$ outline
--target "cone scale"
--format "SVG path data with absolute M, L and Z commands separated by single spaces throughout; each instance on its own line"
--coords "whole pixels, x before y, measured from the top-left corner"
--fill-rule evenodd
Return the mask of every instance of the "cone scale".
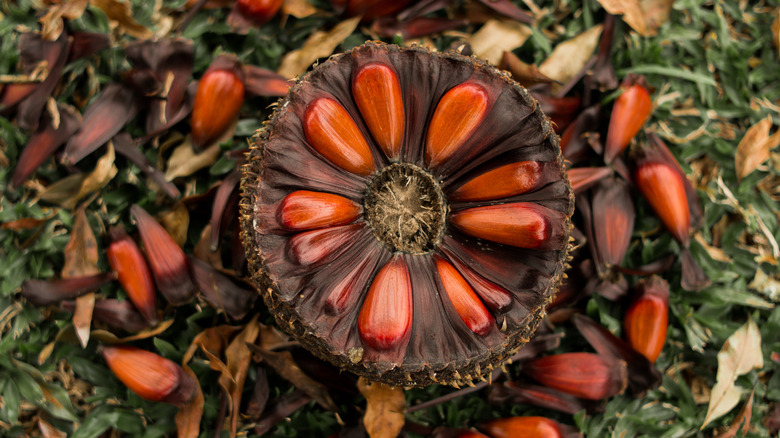
M 351 372 L 392 385 L 421 386 L 436 382 L 458 386 L 479 380 L 513 354 L 533 333 L 560 281 L 567 253 L 573 200 L 557 139 L 546 116 L 526 90 L 498 70 L 477 59 L 453 53 L 432 53 L 424 49 L 369 43 L 319 65 L 296 84 L 255 139 L 248 164 L 243 168 L 241 214 L 242 236 L 252 276 L 278 323 L 313 353 Z M 496 190 L 491 180 L 510 178 L 509 188 Z

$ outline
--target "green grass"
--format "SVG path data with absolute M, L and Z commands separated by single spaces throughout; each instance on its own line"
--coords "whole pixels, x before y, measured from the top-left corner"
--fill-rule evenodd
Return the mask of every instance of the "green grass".
M 780 351 L 780 311 L 777 307 L 778 256 L 772 242 L 780 240 L 777 187 L 780 183 L 780 156 L 775 148 L 770 162 L 738 182 L 734 162 L 737 146 L 748 127 L 771 115 L 774 132 L 780 124 L 780 61 L 772 26 L 780 4 L 777 0 L 758 2 L 677 0 L 667 21 L 652 38 L 639 36 L 622 23 L 612 60 L 620 79 L 630 73 L 645 74 L 659 104 L 646 126 L 659 132 L 698 189 L 704 211 L 700 235 L 707 244 L 720 248 L 730 262 L 714 260 L 701 244 L 692 242 L 692 252 L 713 283 L 702 292 L 688 292 L 679 287 L 679 263 L 663 275 L 672 285 L 669 332 L 664 352 L 655 366 L 665 374 L 663 385 L 638 400 L 623 394 L 607 400 L 604 414 L 571 416 L 520 404 L 490 405 L 486 389 L 407 416 L 408 422 L 426 426 L 472 427 L 484 421 L 505 416 L 544 415 L 577 427 L 589 437 L 709 437 L 730 425 L 739 407 L 700 430 L 707 411 L 706 393 L 715 383 L 718 352 L 727 338 L 751 317 L 761 329 L 764 367 L 736 379 L 738 387 L 756 391 L 749 437 L 769 436 L 762 419 L 769 415 L 770 404 L 780 401 L 780 365 L 769 356 Z M 17 128 L 13 120 L 0 116 L 0 151 L 9 164 L 0 166 L 0 224 L 26 218 L 50 218 L 36 229 L 0 229 L 0 434 L 11 437 L 37 433 L 38 417 L 75 437 L 99 437 L 112 427 L 127 437 L 175 436 L 174 406 L 144 401 L 125 388 L 105 366 L 94 340 L 84 349 L 66 339 L 54 344 L 49 357 L 39 363 L 40 354 L 70 327 L 71 314 L 52 308 L 32 308 L 17 294 L 24 279 L 57 277 L 64 263 L 63 252 L 74 223 L 74 212 L 36 199 L 36 186 L 60 180 L 71 172 L 50 158 L 24 187 L 13 191 L 6 187 L 28 135 Z M 338 22 L 330 13 L 301 19 L 290 17 L 282 27 L 278 19 L 245 35 L 235 35 L 224 22 L 228 9 L 198 13 L 182 35 L 195 41 L 195 79 L 200 77 L 217 53 L 235 52 L 243 62 L 275 70 L 284 54 L 300 47 L 311 32 Z M 133 230 L 128 209 L 137 202 L 155 212 L 173 205 L 138 184 L 146 179 L 139 169 L 118 158 L 118 175 L 95 197 L 86 197 L 87 216 L 103 252 L 106 243 L 101 231 L 118 222 Z M 595 0 L 565 1 L 569 14 L 544 17 L 529 40 L 514 52 L 526 61 L 539 63 L 560 42 L 603 20 L 604 12 Z M 128 66 L 122 47 L 130 38 L 122 35 L 109 50 L 67 66 L 56 101 L 82 105 L 95 89 L 116 80 Z M 327 436 L 340 430 L 339 421 L 356 424 L 366 404 L 360 396 L 349 394 L 338 397 L 341 419 L 311 401 L 273 429 L 267 436 L 289 437 Z M 211 326 L 234 323 L 209 308 L 191 305 L 173 310 L 174 326 L 159 335 L 134 344 L 179 362 L 196 334 Z M 637 193 L 637 228 L 625 263 L 637 266 L 680 249 Z M 39 28 L 30 1 L 0 2 L 0 73 L 14 73 L 18 59 L 17 41 L 22 30 Z M 206 399 L 200 437 L 213 436 L 220 411 L 221 389 L 201 354 L 190 364 L 199 377 Z M 226 148 L 239 149 L 270 112 L 271 99 L 253 97 L 245 103 L 235 139 Z M 619 334 L 624 306 L 595 295 L 579 306 L 586 314 Z M 204 193 L 234 167 L 232 160 L 222 159 L 177 185 L 189 195 Z M 67 24 L 70 30 L 107 32 L 112 28 L 104 12 L 91 5 L 82 17 Z M 453 392 L 449 387 L 434 386 L 406 391 L 407 407 Z M 185 248 L 191 253 L 209 216 L 192 214 Z M 555 328 L 566 333 L 563 350 L 591 351 L 570 324 Z M 293 386 L 269 371 L 271 399 L 291 392 Z M 153 19 L 142 0 L 131 0 L 139 22 L 150 26 Z M 360 28 L 336 50 L 348 49 L 369 38 Z M 244 390 L 245 400 L 252 393 L 258 364 L 252 365 Z M 104 296 L 125 297 L 116 284 L 100 290 Z M 77 165 L 80 171 L 92 171 L 97 153 Z M 143 135 L 143 121 L 138 119 L 128 127 L 133 136 Z M 759 270 L 770 277 L 774 286 L 753 283 Z M 159 153 L 151 144 L 143 146 L 145 154 L 155 162 Z M 267 309 L 258 304 L 262 323 L 271 324 Z M 315 1 L 316 6 L 329 11 L 326 1 Z M 162 4 L 177 7 L 184 1 L 166 1 Z M 102 254 L 99 268 L 110 269 Z M 518 377 L 512 365 L 508 375 Z M 186 121 L 176 129 L 187 130 Z

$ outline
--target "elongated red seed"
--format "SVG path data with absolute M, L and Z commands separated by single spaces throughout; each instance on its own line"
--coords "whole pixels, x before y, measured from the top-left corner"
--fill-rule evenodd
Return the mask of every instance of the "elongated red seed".
M 282 4 L 282 0 L 237 0 L 236 3 L 238 7 L 244 15 L 251 19 L 257 25 L 263 24 L 267 22 L 276 15 Z
M 358 319 L 358 329 L 361 337 L 367 346 L 379 350 L 388 350 L 398 345 L 405 340 L 411 330 L 413 313 L 412 306 L 412 289 L 409 271 L 402 256 L 396 255 L 379 271 L 373 281 L 360 311 Z
M 685 247 L 689 242 L 690 214 L 688 201 L 682 176 L 667 164 L 658 162 L 649 162 L 639 166 L 635 172 L 635 183 L 673 237 Z
M 494 169 L 476 177 L 457 189 L 449 198 L 455 201 L 478 201 L 499 199 L 517 195 L 531 191 L 537 188 L 542 176 L 542 166 L 539 162 L 529 161 L 511 163 Z
M 517 438 L 521 437 L 530 438 L 560 438 L 562 435 L 558 423 L 553 420 L 544 417 L 532 416 L 526 417 L 518 417 L 502 418 L 491 421 L 483 425 L 481 429 L 488 433 L 493 438 Z
M 459 264 L 458 269 L 484 303 L 488 307 L 494 311 L 502 311 L 512 304 L 512 300 L 511 294 L 504 288 L 484 278 L 477 273 L 466 264 Z
M 651 112 L 652 104 L 648 90 L 640 84 L 634 84 L 629 87 L 616 99 L 610 120 L 605 147 L 605 161 L 610 164 L 616 157 L 622 153 L 644 124 Z
M 301 266 L 311 266 L 330 259 L 337 254 L 354 238 L 357 231 L 363 227 L 363 223 L 357 223 L 348 225 L 326 228 L 304 232 L 295 235 L 290 238 L 288 242 L 290 253 L 293 259 Z
M 239 112 L 244 100 L 244 83 L 236 73 L 230 70 L 215 70 L 208 70 L 199 81 L 193 105 L 191 120 L 191 127 L 194 147 L 199 148 L 207 146 L 220 138 L 229 127 Z
M 449 90 L 440 100 L 430 122 L 426 137 L 425 158 L 426 165 L 434 169 L 447 160 L 470 138 L 482 122 L 487 114 L 490 104 L 488 91 L 480 84 L 473 82 L 465 82 Z
M 363 118 L 377 143 L 391 160 L 398 159 L 404 132 L 405 114 L 400 84 L 396 73 L 389 67 L 380 63 L 370 63 L 360 68 L 352 83 L 353 96 Z
M 624 323 L 626 338 L 633 348 L 644 356 L 651 362 L 655 362 L 663 349 L 666 337 L 668 325 L 668 311 L 669 289 L 667 283 L 655 276 L 638 284 L 636 288 L 637 295 L 629 307 L 624 317 Z
M 348 224 L 356 219 L 361 211 L 360 205 L 344 197 L 328 193 L 299 190 L 287 195 L 279 206 L 278 217 L 280 223 L 285 229 L 297 231 Z
M 195 288 L 190 276 L 188 261 L 183 251 L 163 227 L 140 206 L 134 205 L 131 209 L 131 214 L 138 224 L 138 230 L 144 245 L 144 250 L 156 284 L 160 291 L 172 305 L 181 305 L 187 303 L 191 298 Z
M 551 227 L 541 207 L 535 204 L 527 203 L 510 203 L 500 205 L 479 207 L 463 210 L 452 214 L 451 218 L 453 224 L 464 232 L 473 236 L 496 242 L 524 248 L 536 248 L 545 243 L 551 234 Z
M 150 401 L 165 402 L 180 405 L 191 399 L 194 394 L 194 381 L 175 363 L 154 353 L 134 347 L 123 345 L 103 346 L 102 354 L 113 373 L 130 389 L 140 397 Z
M 442 258 L 437 256 L 435 259 L 436 266 L 445 292 L 456 311 L 465 324 L 474 332 L 482 336 L 486 335 L 494 324 L 494 318 L 465 279 L 454 266 Z
M 362 133 L 346 110 L 337 102 L 330 98 L 323 97 L 317 99 L 307 107 L 304 118 L 304 131 L 307 139 L 313 148 L 333 164 L 352 173 L 367 176 L 372 174 L 376 169 L 371 151 Z
M 620 393 L 625 387 L 627 383 L 627 375 L 625 362 L 610 361 L 592 353 L 564 353 L 562 354 L 543 357 L 529 362 L 523 366 L 523 371 L 536 380 L 546 386 L 578 397 L 593 400 L 599 400 Z
M 110 266 L 118 275 L 118 280 L 132 302 L 146 320 L 152 322 L 156 322 L 156 291 L 150 271 L 139 247 L 123 230 L 116 228 L 111 231 L 112 241 L 107 250 L 106 254 Z

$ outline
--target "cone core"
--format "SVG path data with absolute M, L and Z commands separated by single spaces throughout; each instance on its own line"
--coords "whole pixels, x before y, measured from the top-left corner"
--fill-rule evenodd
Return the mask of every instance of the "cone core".
M 375 237 L 393 252 L 403 252 L 411 254 L 423 254 L 432 251 L 441 241 L 447 209 L 445 198 L 438 183 L 428 172 L 417 166 L 407 163 L 395 163 L 379 171 L 368 185 L 364 198 L 364 209 L 367 222 L 372 229 Z

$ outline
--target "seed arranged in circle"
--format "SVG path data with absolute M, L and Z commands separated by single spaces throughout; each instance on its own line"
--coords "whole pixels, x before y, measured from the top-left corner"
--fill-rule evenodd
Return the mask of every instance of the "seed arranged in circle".
M 432 53 L 424 49 L 369 43 L 320 64 L 297 83 L 256 137 L 242 181 L 242 233 L 253 279 L 280 325 L 314 353 L 351 372 L 393 385 L 421 386 L 436 382 L 459 386 L 481 378 L 512 355 L 532 335 L 556 289 L 566 263 L 573 199 L 556 137 L 536 101 L 507 75 L 479 60 L 454 53 Z

